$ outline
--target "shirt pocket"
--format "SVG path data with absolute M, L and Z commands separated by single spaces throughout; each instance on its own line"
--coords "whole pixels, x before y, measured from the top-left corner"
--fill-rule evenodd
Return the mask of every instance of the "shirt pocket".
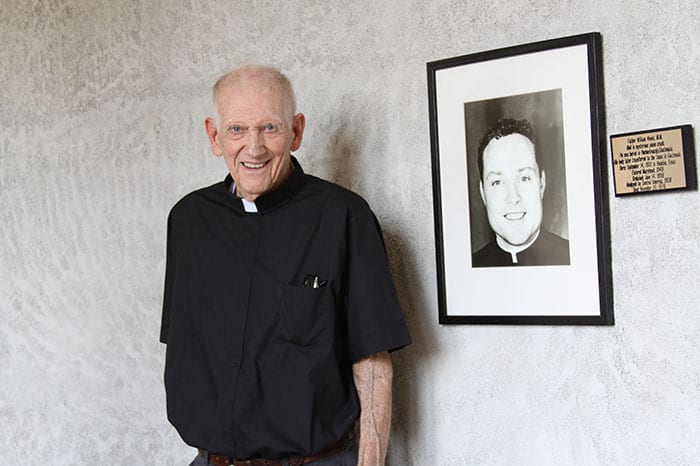
M 335 309 L 333 297 L 330 285 L 317 288 L 290 285 L 282 285 L 280 321 L 282 328 L 283 338 L 290 341 L 299 346 L 304 347 L 318 344 L 322 341 L 331 339 L 333 333 Z

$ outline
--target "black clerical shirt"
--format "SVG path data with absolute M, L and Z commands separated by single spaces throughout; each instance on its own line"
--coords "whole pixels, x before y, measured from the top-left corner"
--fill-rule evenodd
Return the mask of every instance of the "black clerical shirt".
M 185 196 L 173 208 L 169 216 L 167 258 L 161 341 L 167 343 L 165 373 L 168 417 L 187 444 L 239 459 L 255 457 L 278 458 L 288 454 L 311 455 L 343 437 L 352 427 L 360 411 L 352 375 L 352 364 L 371 354 L 400 348 L 411 343 L 389 273 L 384 245 L 377 221 L 367 204 L 359 196 L 336 185 L 305 174 L 295 159 L 295 170 L 280 188 L 256 199 L 257 213 L 245 213 L 240 199 L 230 192 L 231 178 Z

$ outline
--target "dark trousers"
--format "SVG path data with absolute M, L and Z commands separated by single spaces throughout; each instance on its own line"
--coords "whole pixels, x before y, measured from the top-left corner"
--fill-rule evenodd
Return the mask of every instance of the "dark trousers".
M 353 444 L 349 444 L 346 450 L 334 455 L 329 456 L 306 464 L 310 466 L 357 466 L 358 458 L 358 446 L 356 442 L 351 443 Z M 190 464 L 190 466 L 209 466 L 209 463 L 203 458 L 198 455 Z M 286 466 L 289 466 L 286 460 L 282 463 Z

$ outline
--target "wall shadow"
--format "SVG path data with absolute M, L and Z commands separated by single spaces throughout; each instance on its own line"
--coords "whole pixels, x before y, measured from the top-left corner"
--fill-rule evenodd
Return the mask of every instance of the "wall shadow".
M 429 329 L 437 323 L 437 312 L 427 315 L 426 310 L 436 310 L 437 296 L 434 302 L 426 302 L 425 297 L 434 295 L 436 291 L 430 293 L 426 288 L 436 290 L 433 276 L 430 283 L 424 283 L 417 255 L 403 231 L 382 225 L 389 263 L 397 293 L 412 339 L 412 345 L 391 355 L 394 366 L 392 433 L 387 464 L 395 464 L 413 456 L 410 448 L 419 436 L 422 421 L 418 408 L 421 394 L 418 382 L 421 378 L 420 367 L 425 367 L 436 347 Z M 351 117 L 357 112 L 337 109 L 337 113 L 343 121 L 339 122 L 335 132 L 331 136 L 331 146 L 326 154 L 328 179 L 350 189 L 364 176 L 364 169 L 358 159 L 358 139 L 365 133 L 367 122 L 363 119 Z
M 420 389 L 419 381 L 425 372 L 420 369 L 427 366 L 435 354 L 437 346 L 430 328 L 437 324 L 437 312 L 427 312 L 436 309 L 437 297 L 434 302 L 426 302 L 426 296 L 432 296 L 425 288 L 436 289 L 435 282 L 426 283 L 420 273 L 421 269 L 416 253 L 401 231 L 389 229 L 383 232 L 387 247 L 388 256 L 393 279 L 412 339 L 412 345 L 405 349 L 391 355 L 394 366 L 393 415 L 391 447 L 405 462 L 388 461 L 388 464 L 406 464 L 405 461 L 413 456 L 411 446 L 415 444 L 423 427 L 419 407 L 420 403 L 426 404 Z

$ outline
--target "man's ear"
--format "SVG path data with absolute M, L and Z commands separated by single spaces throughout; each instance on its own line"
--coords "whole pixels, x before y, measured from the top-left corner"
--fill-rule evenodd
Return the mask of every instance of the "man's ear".
M 223 151 L 217 140 L 218 130 L 216 122 L 213 118 L 207 117 L 205 120 L 205 127 L 212 153 L 219 158 L 221 156 Z
M 540 176 L 540 198 L 542 199 L 544 194 L 546 185 L 545 174 L 544 170 L 542 170 Z
M 294 137 L 292 141 L 290 151 L 296 151 L 300 147 L 302 142 L 305 125 L 305 116 L 301 113 L 299 113 L 294 116 L 293 121 L 292 130 L 294 134 Z
M 483 186 L 483 181 L 480 180 L 479 185 L 479 189 L 482 201 L 484 204 L 485 205 L 486 205 L 484 193 Z

